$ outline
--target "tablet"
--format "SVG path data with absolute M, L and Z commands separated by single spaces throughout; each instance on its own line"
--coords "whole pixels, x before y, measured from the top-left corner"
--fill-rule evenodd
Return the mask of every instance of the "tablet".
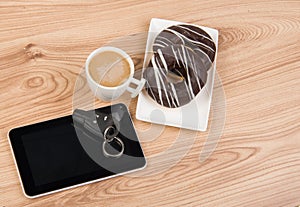
M 89 111 L 82 111 L 79 121 L 75 121 L 74 115 L 67 116 L 35 124 L 12 129 L 9 133 L 9 139 L 12 150 L 24 193 L 27 197 L 32 198 L 90 183 L 95 182 L 112 177 L 144 168 L 146 164 L 146 161 L 129 113 L 126 106 L 122 104 L 114 105 Z M 113 126 L 117 131 L 110 137 L 109 142 L 104 138 L 104 132 L 109 126 Z M 99 135 L 88 128 L 91 123 L 96 125 L 99 133 Z M 122 152 L 117 156 L 106 156 L 116 152 L 108 152 L 113 149 L 118 152 Z

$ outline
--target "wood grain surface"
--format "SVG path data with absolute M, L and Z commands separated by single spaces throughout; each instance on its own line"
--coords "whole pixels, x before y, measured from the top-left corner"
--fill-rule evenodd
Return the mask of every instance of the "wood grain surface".
M 263 1 L 259 0 L 247 1 L 242 0 L 236 1 L 182 1 L 178 0 L 152 1 L 115 1 L 47 0 L 11 1 L 1 0 L 0 5 L 0 149 L 0 207 L 35 206 L 202 206 L 295 206 L 300 204 L 300 40 L 300 1 Z M 154 17 L 174 20 L 202 25 L 218 29 L 220 33 L 219 38 L 217 65 L 218 76 L 222 82 L 226 98 L 226 114 L 225 125 L 220 139 L 213 141 L 207 139 L 214 130 L 220 130 L 222 120 L 210 118 L 210 126 L 207 132 L 196 132 L 146 123 L 134 119 L 136 99 L 128 104 L 146 156 L 151 160 L 147 168 L 139 173 L 122 176 L 35 199 L 28 199 L 23 195 L 6 134 L 11 128 L 72 114 L 74 89 L 86 58 L 91 51 L 118 38 L 147 31 L 150 19 Z M 210 156 L 204 160 L 199 159 L 201 151 L 207 143 L 212 145 L 218 143 L 216 149 L 211 148 Z M 157 156 L 169 148 L 179 135 L 186 138 L 178 142 L 177 148 L 165 156 Z M 100 101 L 94 101 L 97 106 L 108 105 Z M 175 156 L 183 152 L 187 153 L 180 159 Z M 212 128 L 212 122 L 217 123 L 217 129 Z M 218 115 L 218 110 L 213 110 L 214 115 Z M 218 98 L 216 93 L 214 99 Z

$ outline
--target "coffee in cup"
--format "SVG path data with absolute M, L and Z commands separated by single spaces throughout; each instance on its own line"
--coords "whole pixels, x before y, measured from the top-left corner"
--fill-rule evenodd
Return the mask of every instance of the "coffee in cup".
M 142 89 L 145 83 L 145 79 L 138 80 L 133 78 L 134 72 L 134 65 L 132 60 L 127 53 L 122 50 L 118 48 L 108 46 L 99 48 L 92 52 L 87 59 L 85 64 L 86 72 L 86 77 L 89 85 L 91 89 L 95 96 L 102 100 L 107 101 L 111 101 L 116 99 L 123 94 L 126 90 L 130 92 L 132 98 L 136 97 Z M 134 84 L 138 87 L 134 88 L 130 87 L 130 83 Z
M 121 55 L 118 53 L 111 51 L 107 51 L 98 54 L 94 56 L 94 58 L 90 61 L 89 66 L 89 72 L 94 81 L 103 86 L 110 87 L 114 87 L 118 86 L 122 84 L 129 78 L 130 74 L 130 65 L 128 61 Z

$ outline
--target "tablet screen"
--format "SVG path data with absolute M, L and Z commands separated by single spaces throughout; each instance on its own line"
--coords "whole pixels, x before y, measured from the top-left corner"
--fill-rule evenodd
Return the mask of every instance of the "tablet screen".
M 23 135 L 21 139 L 22 139 L 26 155 L 33 179 L 35 185 L 38 186 L 50 183 L 68 178 L 77 176 L 96 171 L 100 168 L 87 154 L 82 147 L 77 137 L 74 127 L 67 122 L 61 122 L 60 124 L 52 127 Z

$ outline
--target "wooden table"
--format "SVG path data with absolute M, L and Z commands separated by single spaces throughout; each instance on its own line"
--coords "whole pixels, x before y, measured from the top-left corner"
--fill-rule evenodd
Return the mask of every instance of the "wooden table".
M 300 1 L 181 1 L 177 0 L 155 1 L 82 1 L 54 0 L 8 1 L 2 0 L 0 4 L 0 110 L 1 114 L 0 133 L 0 206 L 118 206 L 285 206 L 295 206 L 300 204 L 300 66 Z M 147 157 L 158 163 L 156 174 L 152 161 L 139 177 L 132 174 L 115 178 L 32 200 L 23 195 L 6 134 L 11 128 L 71 114 L 73 109 L 72 100 L 75 84 L 86 58 L 91 51 L 115 39 L 127 35 L 146 32 L 152 17 L 157 17 L 202 25 L 218 29 L 220 33 L 219 37 L 217 69 L 226 97 L 226 114 L 225 125 L 221 136 L 217 143 L 206 138 L 214 131 L 196 132 L 169 127 L 156 126 L 134 119 L 134 123 L 141 139 L 147 132 L 155 134 L 155 140 L 142 141 L 142 146 Z M 184 157 L 174 161 L 172 155 L 159 160 L 157 154 L 165 152 L 181 132 L 187 139 L 181 142 L 183 148 L 189 136 L 193 138 L 191 147 Z M 207 159 L 199 160 L 200 155 L 207 144 L 218 144 Z M 128 105 L 134 118 L 136 98 Z M 223 121 L 210 119 L 209 130 L 213 121 L 218 122 Z M 98 106 L 106 104 L 100 101 L 95 101 Z M 171 161 L 174 165 L 166 168 Z M 184 149 L 178 146 L 178 152 Z

